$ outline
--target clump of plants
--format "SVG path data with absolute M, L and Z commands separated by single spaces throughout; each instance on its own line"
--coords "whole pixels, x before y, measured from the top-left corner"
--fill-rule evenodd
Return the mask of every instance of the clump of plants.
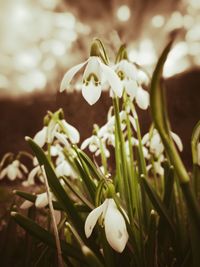
M 120 46 L 114 63 L 110 62 L 104 46 L 98 38 L 92 42 L 89 58 L 84 62 L 71 68 L 65 74 L 60 87 L 61 92 L 69 88 L 72 80 L 77 73 L 83 70 L 82 87 L 82 94 L 86 101 L 91 105 L 97 102 L 103 89 L 108 88 L 113 103 L 108 112 L 107 121 L 103 126 L 95 125 L 91 136 L 85 140 L 79 145 L 80 138 L 78 130 L 67 122 L 61 109 L 54 113 L 48 112 L 44 119 L 44 126 L 33 138 L 25 137 L 33 152 L 34 169 L 28 174 L 28 179 L 24 182 L 26 186 L 34 184 L 35 177 L 40 177 L 42 192 L 34 194 L 23 191 L 14 192 L 25 200 L 19 208 L 29 210 L 35 207 L 43 211 L 44 218 L 42 224 L 35 219 L 37 215 L 27 212 L 30 216 L 24 216 L 17 210 L 11 212 L 13 219 L 33 237 L 35 250 L 41 248 L 40 258 L 33 259 L 29 266 L 80 266 L 103 267 L 128 266 L 132 267 L 167 266 L 191 266 L 200 267 L 199 243 L 200 239 L 200 210 L 199 206 L 200 190 L 200 123 L 195 126 L 191 140 L 193 163 L 192 173 L 188 173 L 182 161 L 179 153 L 183 148 L 180 138 L 172 131 L 167 113 L 162 82 L 162 70 L 173 41 L 170 41 L 162 53 L 151 78 L 142 67 L 129 61 L 125 45 Z M 145 112 L 150 107 L 152 118 L 152 123 L 148 133 L 142 136 L 136 106 Z M 115 165 L 111 167 L 109 159 L 111 151 L 114 151 Z M 93 157 L 87 155 L 85 149 L 89 150 Z M 49 261 L 44 261 L 44 257 L 49 254 Z

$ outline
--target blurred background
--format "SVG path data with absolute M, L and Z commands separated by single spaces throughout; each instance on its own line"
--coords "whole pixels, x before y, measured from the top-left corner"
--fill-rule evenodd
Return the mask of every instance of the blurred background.
M 151 74 L 158 58 L 170 35 L 179 29 L 179 34 L 165 67 L 164 71 L 169 110 L 173 130 L 180 135 L 184 144 L 183 158 L 189 167 L 191 163 L 190 146 L 190 137 L 194 126 L 200 118 L 200 70 L 200 0 L 65 0 L 0 0 L 0 112 L 1 116 L 0 147 L 0 158 L 7 152 L 16 152 L 20 149 L 28 149 L 24 139 L 24 135 L 33 136 L 42 126 L 43 118 L 47 110 L 54 111 L 59 108 L 63 108 L 68 122 L 76 126 L 81 133 L 82 140 L 91 134 L 92 124 L 95 122 L 101 124 L 105 122 L 107 111 L 111 102 L 106 92 L 103 95 L 98 103 L 91 107 L 85 102 L 80 93 L 80 88 L 78 84 L 70 93 L 58 93 L 59 85 L 64 73 L 75 64 L 83 61 L 88 57 L 91 40 L 95 37 L 102 38 L 112 58 L 121 44 L 126 43 L 130 60 L 143 66 Z M 149 122 L 149 115 L 141 111 L 143 133 L 148 130 Z

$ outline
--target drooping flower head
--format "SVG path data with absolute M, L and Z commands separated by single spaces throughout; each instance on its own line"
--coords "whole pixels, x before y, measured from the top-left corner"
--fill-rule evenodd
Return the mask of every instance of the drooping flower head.
M 86 65 L 82 80 L 82 94 L 85 100 L 91 105 L 95 104 L 98 100 L 100 98 L 103 85 L 103 81 L 108 83 L 111 89 L 118 97 L 122 97 L 122 88 L 119 77 L 116 74 L 113 69 L 103 62 L 99 55 L 99 51 L 94 51 L 93 44 L 91 48 L 92 53 L 88 59 L 82 63 L 75 66 L 66 72 L 61 83 L 60 92 L 64 91 L 64 90 L 69 88 L 71 81 L 76 74 Z
M 92 233 L 93 230 L 95 225 L 100 218 L 102 219 L 105 230 L 105 234 L 108 242 L 113 249 L 120 253 L 124 250 L 125 247 L 128 240 L 128 233 L 126 228 L 126 224 L 124 218 L 118 209 L 116 205 L 114 200 L 111 198 L 107 198 L 101 205 L 93 210 L 88 216 L 85 222 L 85 233 L 87 238 L 89 238 Z
M 136 101 L 137 105 L 142 109 L 147 109 L 149 105 L 149 93 L 145 90 L 142 87 L 141 81 L 142 80 L 138 79 L 139 75 L 139 71 L 136 67 L 136 65 L 130 62 L 129 61 L 127 55 L 125 46 L 121 46 L 118 53 L 117 58 L 117 62 L 114 67 L 114 69 L 121 81 L 123 88 L 126 92 L 131 98 L 131 99 Z

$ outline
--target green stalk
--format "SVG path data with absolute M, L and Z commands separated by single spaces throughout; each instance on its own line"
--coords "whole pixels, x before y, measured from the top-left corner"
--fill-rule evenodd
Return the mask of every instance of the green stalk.
M 128 176 L 127 163 L 125 151 L 124 137 L 122 132 L 120 120 L 119 111 L 119 105 L 118 100 L 115 96 L 113 99 L 113 103 L 115 116 L 115 123 L 116 127 L 115 131 L 117 131 L 118 138 L 119 144 L 120 159 L 122 175 L 123 179 L 124 187 L 123 196 L 124 196 L 126 201 L 126 205 L 128 212 L 128 213 L 131 218 L 132 210 L 130 206 L 131 200 L 129 183 L 128 182 Z

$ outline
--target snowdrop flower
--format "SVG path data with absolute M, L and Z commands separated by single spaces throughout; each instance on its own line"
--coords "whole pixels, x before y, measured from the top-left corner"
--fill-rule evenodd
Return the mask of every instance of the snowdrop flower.
M 102 89 L 102 80 L 104 79 L 110 86 L 112 90 L 118 97 L 122 97 L 122 88 L 119 77 L 116 74 L 113 70 L 113 69 L 103 63 L 102 62 L 99 57 L 95 56 L 90 56 L 89 59 L 84 62 L 73 67 L 69 70 L 66 73 L 63 78 L 62 83 L 61 81 L 60 92 L 61 92 L 68 88 L 70 84 L 71 81 L 77 72 L 86 65 L 85 70 L 83 75 L 82 94 L 85 100 L 91 105 L 95 104 L 98 100 L 100 97 Z
M 145 153 L 145 158 L 149 159 L 151 154 L 154 156 L 154 163 L 147 166 L 147 170 L 149 170 L 154 167 L 154 171 L 159 175 L 163 176 L 164 174 L 164 170 L 162 166 L 162 162 L 163 162 L 165 158 L 163 152 L 164 154 L 164 146 L 162 142 L 161 138 L 157 130 L 155 129 L 153 129 L 153 131 L 150 135 L 150 133 L 145 134 L 142 139 L 142 144 L 147 146 L 146 147 L 149 149 L 148 153 Z M 181 140 L 178 135 L 172 132 L 170 132 L 172 138 L 176 144 L 179 150 L 181 151 L 183 150 L 183 146 Z
M 157 130 L 155 129 L 154 129 L 152 134 L 148 133 L 143 136 L 142 140 L 142 144 L 147 146 L 148 148 L 149 146 L 150 152 L 156 157 L 160 157 L 158 156 L 164 152 L 164 146 L 162 142 L 161 138 Z M 183 146 L 180 137 L 176 134 L 172 132 L 170 132 L 172 138 L 176 144 L 180 152 L 181 151 L 183 150 Z
M 54 121 L 52 119 L 50 122 L 48 126 L 44 126 L 34 137 L 33 140 L 41 147 L 42 147 L 47 143 L 52 143 L 55 137 L 58 141 L 65 146 L 69 147 L 70 146 L 68 140 L 72 143 L 74 144 L 78 143 L 80 139 L 80 135 L 77 129 L 73 126 L 68 123 L 64 120 L 64 119 L 60 121 L 60 125 Z
M 26 167 L 26 166 L 19 162 L 21 161 L 18 160 L 14 160 L 14 161 L 2 170 L 0 174 L 0 180 L 7 176 L 10 181 L 12 181 L 18 178 L 21 179 L 23 178 L 23 173 L 28 173 L 28 171 Z
M 123 59 L 119 63 L 115 65 L 115 70 L 121 80 L 122 84 L 123 87 L 132 100 L 136 99 L 135 100 L 138 106 L 142 109 L 147 109 L 149 105 L 149 94 L 146 90 L 145 91 L 137 80 L 137 73 L 138 71 L 135 66 L 127 60 Z
M 105 234 L 108 242 L 113 249 L 120 253 L 124 250 L 125 247 L 128 240 L 128 233 L 126 228 L 126 224 L 124 218 L 118 209 L 113 199 L 109 198 L 107 198 L 103 203 L 103 204 L 96 208 L 91 212 L 90 213 L 86 219 L 85 224 L 85 233 L 87 238 L 89 238 L 99 218 L 100 219 L 101 218 L 103 222 L 105 230 Z
M 77 129 L 73 126 L 68 123 L 63 119 L 62 121 L 61 119 L 61 123 L 64 129 L 65 133 L 73 145 L 74 144 L 75 144 L 79 142 L 80 140 L 80 135 Z
M 82 151 L 83 150 L 87 147 L 89 148 L 90 152 L 95 153 L 95 156 L 97 156 L 101 153 L 100 150 L 100 146 L 102 145 L 105 155 L 108 159 L 109 155 L 110 157 L 110 153 L 108 149 L 106 148 L 105 143 L 102 139 L 101 145 L 100 142 L 99 138 L 101 137 L 94 135 L 92 135 L 92 136 L 84 140 L 81 146 Z
M 65 158 L 65 160 L 58 164 L 55 169 L 56 174 L 58 177 L 65 176 L 70 176 L 72 178 L 76 178 L 77 176 L 76 174 L 67 160 Z
M 98 137 L 102 139 L 105 142 L 110 145 L 115 146 L 115 116 L 110 116 L 108 119 L 107 123 L 100 128 L 98 132 Z M 126 117 L 127 115 L 125 111 L 121 111 L 119 114 L 120 118 L 120 122 L 122 131 L 124 131 L 126 128 L 126 121 L 125 123 Z M 135 120 L 130 114 L 129 117 L 130 122 L 136 132 L 136 125 Z
M 45 193 L 38 194 L 36 198 L 35 203 L 34 203 L 30 201 L 26 200 L 21 204 L 20 208 L 25 210 L 30 208 L 31 207 L 35 204 L 35 207 L 38 208 L 43 208 L 47 206 L 48 204 L 48 199 L 47 192 L 43 192 Z M 60 221 L 61 217 L 61 212 L 57 210 L 54 210 L 54 214 L 56 221 L 57 225 Z M 56 200 L 53 194 L 50 192 L 52 200 Z

